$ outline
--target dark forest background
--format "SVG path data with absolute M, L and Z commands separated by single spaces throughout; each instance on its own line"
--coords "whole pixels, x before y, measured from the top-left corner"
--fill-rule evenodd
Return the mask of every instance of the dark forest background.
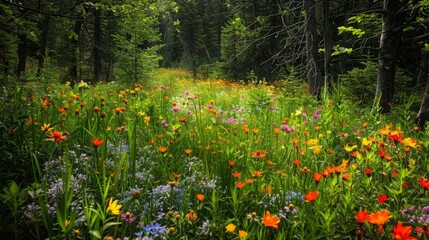
M 393 105 L 406 104 L 409 99 L 417 98 L 413 106 L 418 124 L 423 125 L 429 118 L 428 52 L 429 48 L 429 1 L 386 0 L 382 1 L 364 0 L 321 1 L 309 0 L 298 1 L 276 0 L 96 0 L 89 1 L 52 0 L 0 0 L 0 76 L 3 84 L 13 81 L 70 81 L 72 85 L 82 81 L 96 83 L 102 81 L 136 82 L 146 77 L 154 68 L 163 67 L 184 68 L 190 70 L 195 78 L 224 78 L 234 81 L 302 81 L 308 84 L 309 93 L 322 100 L 327 94 L 338 93 L 362 107 L 388 114 Z

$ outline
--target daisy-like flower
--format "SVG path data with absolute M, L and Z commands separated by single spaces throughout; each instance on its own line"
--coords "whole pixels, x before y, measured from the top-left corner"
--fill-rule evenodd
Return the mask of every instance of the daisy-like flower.
M 41 131 L 44 132 L 52 132 L 53 130 L 53 129 L 50 125 L 49 123 L 44 123 L 42 127 L 41 126 Z
M 120 210 L 122 206 L 123 205 L 117 205 L 118 201 L 119 200 L 113 200 L 113 198 L 110 198 L 108 207 L 107 208 L 107 212 L 112 214 L 114 215 L 118 215 L 120 214 Z
M 125 221 L 126 222 L 131 223 L 135 221 L 136 219 L 136 217 L 132 215 L 132 213 L 128 211 L 125 213 L 121 213 L 121 220 Z

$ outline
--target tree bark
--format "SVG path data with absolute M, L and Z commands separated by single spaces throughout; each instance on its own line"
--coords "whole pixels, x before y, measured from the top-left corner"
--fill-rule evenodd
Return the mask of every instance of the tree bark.
M 399 32 L 394 30 L 398 27 L 398 17 L 397 15 L 399 8 L 400 1 L 390 0 L 384 0 L 382 15 L 382 30 L 380 39 L 380 43 L 378 59 L 378 73 L 376 95 L 374 100 L 373 111 L 379 98 L 380 99 L 378 111 L 383 114 L 390 112 L 393 103 L 394 87 L 396 64 L 395 65 L 397 50 L 397 40 Z
M 38 54 L 38 67 L 36 76 L 39 77 L 40 77 L 41 73 L 41 69 L 42 71 L 44 65 L 44 61 L 46 57 L 47 46 L 48 38 L 50 15 L 45 15 L 44 19 L 43 24 L 42 34 L 40 38 L 40 50 Z
M 306 14 L 306 28 L 305 33 L 306 39 L 307 73 L 307 79 L 309 86 L 309 92 L 319 100 L 320 100 L 320 92 L 322 80 L 320 71 L 317 67 L 317 54 L 318 48 L 317 50 L 316 30 L 317 32 L 316 25 L 316 21 L 315 0 L 304 0 L 304 7 Z
M 326 92 L 329 87 L 331 77 L 331 62 L 332 46 L 331 25 L 329 17 L 330 11 L 329 12 L 330 1 L 328 0 L 324 0 L 323 3 L 323 8 L 324 28 L 324 32 L 323 36 L 324 40 L 324 46 L 325 50 L 324 55 L 324 99 L 326 96 Z
M 82 20 L 76 20 L 75 22 L 73 32 L 74 30 L 74 35 L 71 41 L 72 47 L 72 56 L 69 69 L 69 74 L 70 80 L 72 85 L 76 84 L 78 80 L 78 69 L 79 49 L 79 44 L 80 32 L 83 22 Z
M 429 77 L 426 84 L 426 86 L 425 91 L 421 106 L 419 111 L 417 115 L 417 124 L 419 127 L 419 128 L 423 129 L 426 123 L 429 122 Z
M 101 72 L 101 56 L 100 51 L 101 45 L 100 47 L 101 39 L 101 9 L 97 9 L 95 10 L 94 31 L 94 47 L 93 51 L 94 57 L 94 81 L 97 82 L 100 80 Z
M 27 40 L 28 42 L 27 35 L 24 33 L 20 33 L 18 36 L 18 50 L 17 48 L 18 54 L 18 60 L 17 75 L 20 80 L 24 80 L 25 78 L 26 69 L 27 53 Z

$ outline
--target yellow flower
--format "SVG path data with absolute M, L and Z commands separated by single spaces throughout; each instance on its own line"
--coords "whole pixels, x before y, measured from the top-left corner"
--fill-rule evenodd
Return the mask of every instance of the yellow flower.
M 145 116 L 145 112 L 141 111 L 139 111 L 138 114 L 139 117 L 141 117 Z
M 365 146 L 367 146 L 371 144 L 372 143 L 369 139 L 368 141 L 368 137 L 367 139 L 366 137 L 362 139 L 362 144 Z
M 149 116 L 145 116 L 144 119 L 144 123 L 147 124 L 150 122 L 150 117 Z
M 348 144 L 343 148 L 348 152 L 350 152 L 353 151 L 356 147 L 357 149 L 357 145 L 350 146 Z
M 321 147 L 316 145 L 312 147 L 313 152 L 315 155 L 319 155 L 321 151 Z
M 123 205 L 117 205 L 118 201 L 119 200 L 114 200 L 113 202 L 113 198 L 110 198 L 108 207 L 107 208 L 107 212 L 112 214 L 114 215 L 118 215 L 120 214 L 120 210 L 122 206 Z
M 413 147 L 411 148 L 416 148 L 416 144 L 417 144 L 416 140 L 411 138 L 406 138 L 402 140 L 401 143 L 406 146 Z
M 52 132 L 53 130 L 53 128 L 51 128 L 49 123 L 47 124 L 48 123 L 44 123 L 44 124 L 41 128 L 42 132 Z
M 82 81 L 78 84 L 78 88 L 88 88 L 89 87 L 87 83 L 83 81 Z
M 228 233 L 229 232 L 231 233 L 235 231 L 236 227 L 236 225 L 235 225 L 231 223 L 229 224 L 225 227 Z

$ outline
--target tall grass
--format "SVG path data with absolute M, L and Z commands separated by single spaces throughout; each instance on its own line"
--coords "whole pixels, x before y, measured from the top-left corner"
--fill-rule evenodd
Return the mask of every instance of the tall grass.
M 35 82 L 9 89 L 2 96 L 0 119 L 3 191 L 2 224 L 5 234 L 16 239 L 113 239 L 335 239 L 393 239 L 392 231 L 400 231 L 398 221 L 413 228 L 410 235 L 427 239 L 427 204 L 428 132 L 419 131 L 406 118 L 411 114 L 408 105 L 394 107 L 395 112 L 387 116 L 371 115 L 342 100 L 340 92 L 328 97 L 322 102 L 317 102 L 307 95 L 306 85 L 291 81 L 268 85 L 264 82 L 236 83 L 218 79 L 192 80 L 185 71 L 164 69 L 153 73 L 152 78 L 134 85 L 111 83 L 93 86 L 82 83 L 74 87 L 64 84 L 39 84 Z M 360 222 L 356 215 L 360 212 L 372 216 Z M 381 219 L 382 210 L 387 210 L 390 218 Z M 410 208 L 421 209 L 418 213 Z

